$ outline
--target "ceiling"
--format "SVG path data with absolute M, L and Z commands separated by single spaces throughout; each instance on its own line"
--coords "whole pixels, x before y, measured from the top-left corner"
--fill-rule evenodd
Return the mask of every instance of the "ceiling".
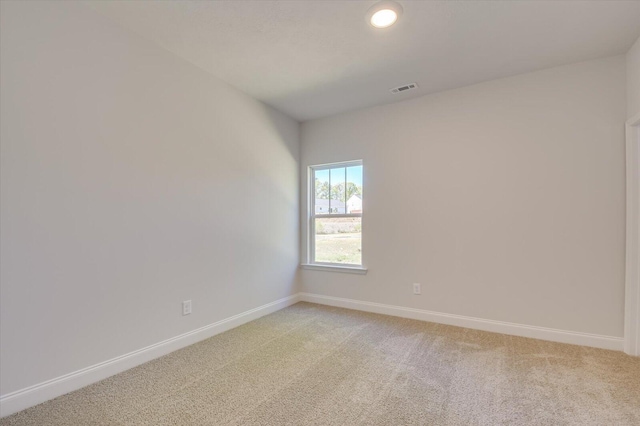
M 365 22 L 365 14 L 374 1 L 234 1 L 92 1 L 86 3 L 92 8 L 243 91 L 301 121 L 322 117 L 360 108 L 394 102 L 426 94 L 539 69 L 624 53 L 640 35 L 640 1 L 397 1 L 404 7 L 404 14 L 395 26 L 378 31 Z M 416 81 L 420 89 L 393 95 L 388 89 Z

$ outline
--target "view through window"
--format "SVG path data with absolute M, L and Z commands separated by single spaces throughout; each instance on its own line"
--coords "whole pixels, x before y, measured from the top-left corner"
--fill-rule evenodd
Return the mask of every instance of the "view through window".
M 313 193 L 312 202 L 310 242 L 311 254 L 310 259 L 312 263 L 336 264 L 356 266 L 362 266 L 361 239 L 362 234 L 363 190 L 363 168 L 361 160 L 351 162 L 312 167 L 312 185 Z

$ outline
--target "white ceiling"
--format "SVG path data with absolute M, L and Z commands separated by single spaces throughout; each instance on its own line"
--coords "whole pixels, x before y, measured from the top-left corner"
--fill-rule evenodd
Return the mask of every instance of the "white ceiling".
M 302 121 L 365 107 L 393 102 L 434 92 L 539 69 L 627 52 L 640 33 L 640 1 L 398 1 L 404 8 L 404 14 L 397 24 L 385 30 L 375 30 L 365 22 L 365 14 L 374 1 L 235 1 L 94 1 L 86 3 L 96 10 L 247 93 Z M 410 82 L 418 82 L 419 90 L 393 95 L 387 89 Z

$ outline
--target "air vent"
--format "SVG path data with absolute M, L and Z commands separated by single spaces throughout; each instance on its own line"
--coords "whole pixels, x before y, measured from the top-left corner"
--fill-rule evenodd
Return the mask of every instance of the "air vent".
M 417 83 L 410 83 L 408 84 L 391 89 L 390 88 L 391 93 L 395 94 L 412 90 L 416 89 L 418 87 Z

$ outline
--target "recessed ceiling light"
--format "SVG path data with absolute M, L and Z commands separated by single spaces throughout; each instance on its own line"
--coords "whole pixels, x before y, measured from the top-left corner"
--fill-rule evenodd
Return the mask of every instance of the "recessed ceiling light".
M 368 11 L 366 17 L 367 21 L 375 28 L 386 28 L 394 24 L 402 14 L 403 10 L 400 4 L 393 1 L 382 1 L 373 5 Z

